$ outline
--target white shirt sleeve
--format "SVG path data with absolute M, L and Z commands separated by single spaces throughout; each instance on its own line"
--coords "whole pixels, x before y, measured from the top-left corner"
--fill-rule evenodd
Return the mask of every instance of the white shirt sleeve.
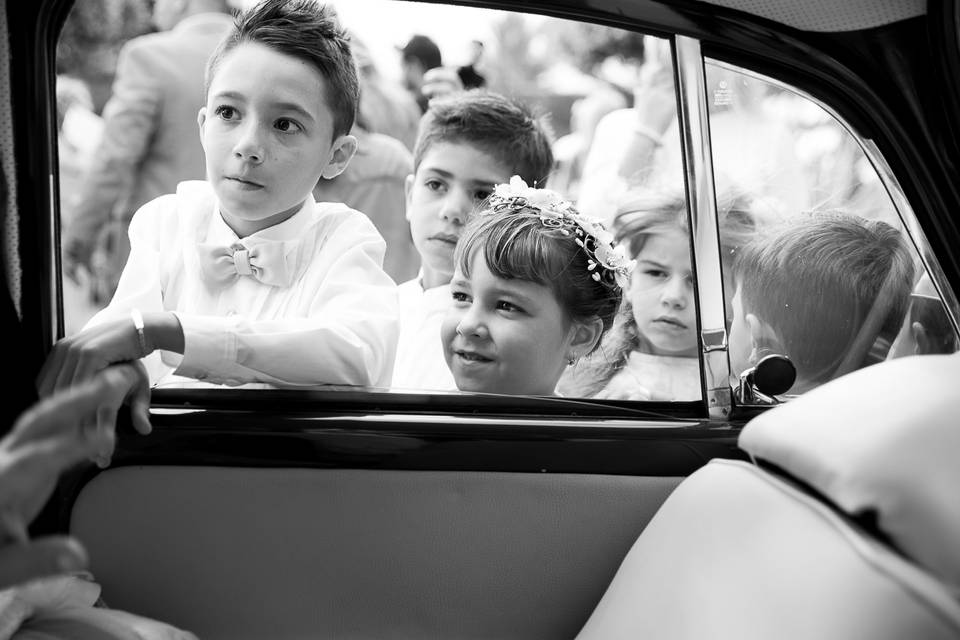
M 128 230 L 130 251 L 115 292 L 109 304 L 90 319 L 84 328 L 129 316 L 131 309 L 137 308 L 144 312 L 164 310 L 160 275 L 161 255 L 159 241 L 165 235 L 176 234 L 175 230 L 164 230 L 165 223 L 175 222 L 174 218 L 163 214 L 173 202 L 173 196 L 163 196 L 145 204 L 133 215 Z M 142 360 L 153 383 L 175 368 L 161 360 L 161 352 L 154 352 Z

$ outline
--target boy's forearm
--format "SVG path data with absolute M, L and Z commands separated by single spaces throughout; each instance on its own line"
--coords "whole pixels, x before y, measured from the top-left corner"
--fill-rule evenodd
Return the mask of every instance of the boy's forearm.
M 181 324 L 175 313 L 168 311 L 143 313 L 144 325 L 144 336 L 148 352 L 160 349 L 180 354 L 184 353 L 184 336 Z

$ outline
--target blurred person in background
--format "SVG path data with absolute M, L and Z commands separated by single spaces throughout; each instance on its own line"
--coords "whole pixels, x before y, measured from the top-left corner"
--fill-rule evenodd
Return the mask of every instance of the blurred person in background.
M 74 193 L 78 188 L 102 133 L 102 118 L 95 113 L 92 95 L 87 83 L 82 79 L 66 75 L 58 75 L 56 85 L 58 148 L 60 183 L 61 193 Z M 62 215 L 69 219 L 72 212 L 64 208 Z
M 598 212 L 598 216 L 611 221 L 620 200 L 627 191 L 643 185 L 668 189 L 683 184 L 683 167 L 672 59 L 668 42 L 645 35 L 643 59 L 632 61 L 637 67 L 632 107 L 615 110 L 604 116 L 597 125 L 593 142 L 585 160 L 578 198 L 578 207 Z M 783 214 L 799 212 L 810 206 L 809 181 L 796 151 L 796 138 L 786 125 L 762 110 L 768 84 L 730 69 L 707 65 L 707 80 L 710 93 L 709 113 L 712 154 L 717 189 L 747 191 L 767 200 Z
M 486 77 L 478 70 L 480 65 L 484 50 L 484 45 L 482 41 L 475 39 L 470 41 L 470 56 L 467 64 L 457 67 L 457 73 L 464 89 L 480 88 L 486 86 Z
M 420 261 L 405 216 L 405 180 L 413 171 L 412 148 L 420 118 L 419 109 L 415 101 L 398 86 L 399 95 L 378 70 L 365 44 L 355 34 L 351 34 L 351 46 L 358 65 L 360 86 L 360 100 L 357 118 L 351 133 L 358 140 L 358 149 L 345 170 L 333 179 L 321 178 L 313 193 L 318 202 L 326 201 L 341 202 L 369 217 L 387 243 L 383 269 L 398 283 L 416 276 Z
M 556 171 L 551 178 L 551 186 L 575 200 L 577 199 L 583 166 L 591 147 L 597 125 L 607 113 L 628 107 L 627 100 L 621 92 L 602 82 L 597 82 L 595 88 L 582 97 L 576 99 L 571 106 L 570 123 L 570 132 L 557 139 L 554 144 L 554 154 L 557 165 Z
M 351 45 L 358 65 L 361 94 L 358 117 L 367 131 L 390 136 L 399 140 L 412 152 L 421 115 L 421 110 L 415 98 L 397 82 L 386 77 L 377 66 L 366 45 L 355 33 L 351 35 Z
M 61 74 L 57 76 L 56 93 L 57 102 L 59 185 L 61 196 L 61 220 L 66 222 L 75 218 L 73 207 L 76 201 L 68 195 L 78 193 L 94 158 L 103 130 L 103 120 L 94 110 L 92 93 L 86 81 L 74 76 Z M 78 330 L 98 309 L 88 292 L 88 278 L 83 277 L 81 282 L 70 279 L 63 280 L 65 333 L 70 334 Z
M 442 58 L 440 50 L 436 43 L 430 38 L 424 35 L 416 34 L 400 49 L 401 57 L 401 68 L 403 85 L 414 97 L 418 104 L 422 113 L 427 110 L 429 98 L 421 90 L 424 80 L 424 74 L 431 69 L 442 67 Z
M 65 220 L 63 246 L 66 274 L 74 281 L 82 280 L 82 270 L 90 275 L 91 296 L 97 304 L 105 303 L 111 297 L 129 249 L 126 231 L 132 213 L 143 204 L 164 193 L 172 192 L 180 181 L 205 178 L 202 148 L 196 126 L 197 113 L 204 102 L 204 75 L 207 58 L 232 24 L 231 8 L 226 0 L 155 0 L 152 19 L 159 32 L 130 39 L 120 50 L 112 93 L 103 110 L 104 132 L 77 193 L 61 193 L 61 199 L 68 203 L 72 219 Z

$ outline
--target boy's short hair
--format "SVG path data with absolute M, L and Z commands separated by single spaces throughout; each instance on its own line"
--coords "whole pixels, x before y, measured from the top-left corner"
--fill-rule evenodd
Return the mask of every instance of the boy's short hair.
M 891 341 L 898 332 L 906 313 L 914 269 L 910 254 L 900 232 L 885 222 L 866 219 L 841 211 L 822 211 L 799 214 L 745 245 L 735 260 L 734 277 L 739 287 L 743 314 L 753 314 L 770 326 L 780 339 L 782 348 L 795 364 L 799 378 L 818 383 L 864 366 L 866 356 L 878 337 Z
M 328 106 L 333 115 L 333 138 L 349 133 L 353 126 L 359 100 L 359 80 L 348 33 L 340 25 L 334 10 L 313 0 L 264 0 L 236 16 L 232 29 L 220 43 L 208 61 L 205 82 L 205 91 L 209 91 L 210 84 L 223 57 L 243 43 L 259 43 L 281 53 L 304 61 L 313 66 L 326 79 Z
M 474 146 L 511 168 L 511 173 L 520 176 L 529 184 L 542 188 L 546 183 L 554 162 L 550 134 L 544 121 L 536 116 L 522 103 L 499 94 L 480 89 L 474 89 L 432 99 L 421 119 L 414 149 L 414 171 L 418 168 L 427 151 L 434 145 L 441 142 L 466 144 Z

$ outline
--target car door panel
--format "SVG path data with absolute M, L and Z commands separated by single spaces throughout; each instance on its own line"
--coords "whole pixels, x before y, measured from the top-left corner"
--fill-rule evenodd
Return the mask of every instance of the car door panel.
M 580 474 L 227 467 L 217 466 L 137 465 L 116 467 L 99 474 L 84 487 L 73 506 L 70 531 L 86 544 L 105 600 L 111 606 L 164 620 L 206 638 L 308 637 L 475 638 L 572 638 L 589 615 L 630 545 L 681 478 Z

